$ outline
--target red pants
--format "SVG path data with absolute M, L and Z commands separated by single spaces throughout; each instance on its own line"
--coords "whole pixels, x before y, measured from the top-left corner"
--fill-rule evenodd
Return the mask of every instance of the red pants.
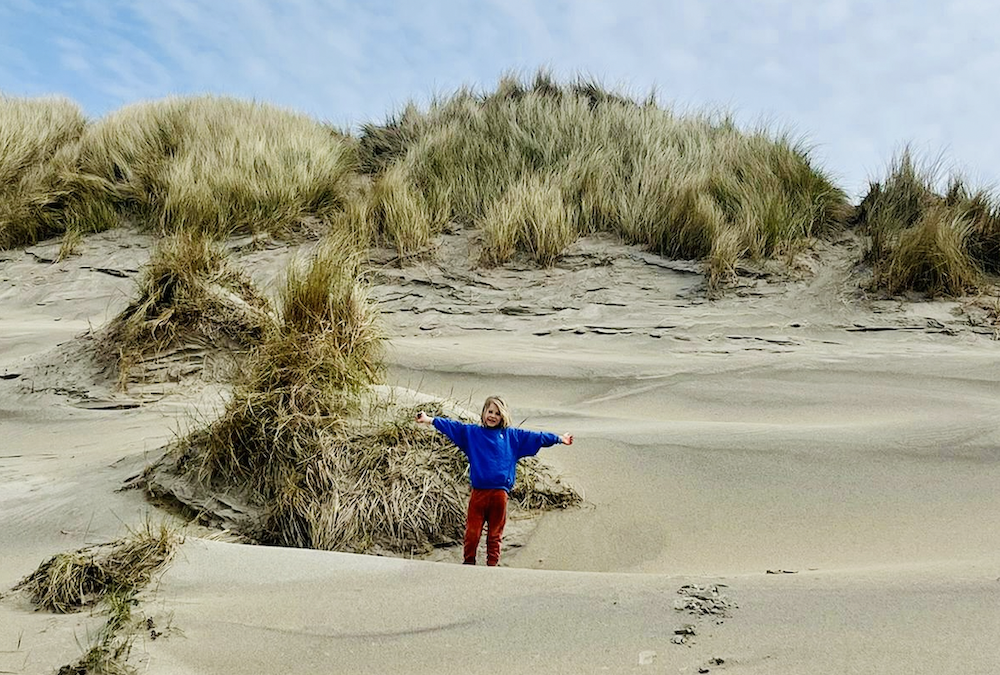
M 508 495 L 504 489 L 490 489 L 482 490 L 473 488 L 470 496 L 464 542 L 464 564 L 475 565 L 477 549 L 481 538 L 484 522 L 487 524 L 487 565 L 495 566 L 499 563 L 502 536 L 506 520 L 506 511 Z

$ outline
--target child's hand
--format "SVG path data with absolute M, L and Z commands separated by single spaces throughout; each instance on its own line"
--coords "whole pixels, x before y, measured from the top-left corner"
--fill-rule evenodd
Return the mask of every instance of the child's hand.
M 563 444 L 568 445 L 572 445 L 574 438 L 572 434 L 566 433 L 560 437 Z
M 419 411 L 416 416 L 416 422 L 424 424 L 432 424 L 434 419 L 433 417 L 426 415 L 423 411 Z

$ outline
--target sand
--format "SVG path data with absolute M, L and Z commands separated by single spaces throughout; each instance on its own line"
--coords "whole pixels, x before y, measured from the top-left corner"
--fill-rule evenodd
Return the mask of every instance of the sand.
M 873 299 L 858 290 L 853 239 L 820 244 L 783 276 L 745 269 L 739 286 L 718 299 L 707 298 L 696 266 L 666 261 L 601 238 L 582 241 L 553 269 L 471 270 L 468 239 L 446 236 L 437 257 L 400 269 L 387 262 L 372 280 L 391 337 L 389 383 L 477 406 L 487 394 L 504 394 L 525 427 L 575 433 L 576 444 L 543 449 L 542 457 L 586 496 L 584 508 L 546 514 L 514 529 L 499 569 L 461 567 L 446 550 L 438 562 L 240 545 L 192 528 L 171 567 L 143 595 L 141 610 L 163 635 L 136 639 L 130 663 L 148 673 L 730 672 L 735 673 L 995 673 L 1000 667 L 1000 343 L 982 308 L 997 298 L 944 301 Z M 54 244 L 0 254 L 0 470 L 0 589 L 6 591 L 50 555 L 118 537 L 145 520 L 171 517 L 121 485 L 144 468 L 173 435 L 211 414 L 225 400 L 222 386 L 167 382 L 116 393 L 85 356 L 93 333 L 126 304 L 151 242 L 143 236 L 117 231 L 88 238 L 78 256 L 53 263 Z M 16 593 L 0 601 L 0 672 L 50 673 L 77 658 L 100 623 L 98 616 L 38 614 Z M 272 291 L 291 249 L 233 250 L 259 283 Z M 679 610 L 693 587 L 720 593 L 719 615 Z

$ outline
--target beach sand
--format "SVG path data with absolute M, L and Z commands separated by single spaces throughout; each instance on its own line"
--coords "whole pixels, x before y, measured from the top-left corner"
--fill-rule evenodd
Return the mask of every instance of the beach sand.
M 147 673 L 620 673 L 996 673 L 1000 668 L 1000 344 L 974 301 L 873 300 L 859 291 L 853 267 L 854 240 L 819 244 L 784 276 L 745 269 L 736 288 L 709 300 L 696 266 L 663 260 L 604 239 L 581 240 L 551 271 L 516 267 L 471 271 L 468 240 L 447 236 L 436 258 L 401 268 L 386 263 L 373 278 L 372 295 L 381 305 L 390 342 L 388 383 L 478 407 L 485 395 L 503 394 L 524 427 L 576 434 L 575 445 L 544 449 L 540 456 L 586 497 L 584 506 L 512 524 L 500 569 L 461 567 L 453 550 L 439 551 L 435 561 L 238 545 L 193 527 L 168 570 L 143 593 L 140 609 L 163 635 L 137 637 L 129 662 Z M 50 555 L 117 538 L 144 522 L 174 518 L 121 485 L 158 456 L 167 441 L 218 411 L 226 392 L 216 384 L 169 381 L 118 392 L 86 356 L 94 333 L 127 303 L 150 246 L 149 238 L 121 231 L 88 237 L 77 256 L 54 263 L 54 244 L 0 253 L 0 590 L 8 590 Z M 0 672 L 50 673 L 78 658 L 102 621 L 88 612 L 63 616 L 34 611 L 22 596 L 10 593 L 0 603 Z M 235 249 L 233 256 L 272 294 L 291 248 Z

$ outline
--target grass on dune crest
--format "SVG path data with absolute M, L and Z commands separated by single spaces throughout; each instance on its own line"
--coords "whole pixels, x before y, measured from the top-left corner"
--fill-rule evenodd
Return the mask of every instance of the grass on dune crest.
M 80 156 L 80 189 L 92 200 L 109 202 L 122 216 L 164 230 L 197 230 L 218 235 L 240 232 L 288 230 L 308 218 L 324 219 L 341 208 L 356 165 L 355 140 L 308 117 L 261 103 L 211 96 L 185 98 L 170 98 L 127 106 L 91 124 L 83 135 Z
M 170 454 L 176 471 L 209 490 L 239 495 L 259 513 L 245 532 L 262 543 L 346 551 L 407 553 L 461 540 L 467 489 L 467 465 L 460 452 L 438 436 L 416 427 L 414 409 L 400 403 L 381 385 L 383 336 L 376 309 L 365 297 L 360 253 L 341 240 L 323 242 L 308 260 L 291 264 L 280 300 L 280 318 L 250 358 L 221 418 L 178 442 Z M 519 499 L 534 509 L 572 500 L 575 495 L 542 468 L 529 468 Z
M 211 96 L 164 99 L 132 104 L 95 121 L 87 122 L 76 105 L 61 99 L 28 99 L 0 98 L 0 197 L 0 247 L 8 248 L 66 232 L 68 251 L 80 233 L 106 230 L 125 222 L 165 232 L 188 230 L 219 236 L 248 232 L 286 233 L 311 222 L 325 223 L 339 217 L 357 190 L 357 140 L 309 117 L 261 103 Z
M 66 226 L 62 211 L 70 192 L 69 180 L 73 175 L 79 140 L 85 129 L 86 121 L 79 106 L 64 98 L 41 98 L 31 99 L 0 96 L 0 250 L 35 242 L 63 231 Z
M 891 162 L 885 180 L 871 183 L 868 192 L 855 211 L 852 222 L 868 241 L 863 260 L 873 267 L 873 285 L 892 294 L 908 291 L 918 291 L 933 296 L 942 295 L 955 296 L 979 289 L 989 282 L 986 275 L 1000 273 L 1000 207 L 995 196 L 988 191 L 970 189 L 962 178 L 952 176 L 943 192 L 937 191 L 938 173 L 933 165 L 920 165 L 907 148 Z
M 138 282 L 137 297 L 103 330 L 98 346 L 99 358 L 115 366 L 122 389 L 133 379 L 142 379 L 142 374 L 133 372 L 145 358 L 195 345 L 212 346 L 244 353 L 258 342 L 274 320 L 268 300 L 257 291 L 246 274 L 229 263 L 221 244 L 196 231 L 182 231 L 167 236 L 158 243 Z
M 848 212 L 845 195 L 811 164 L 807 147 L 788 136 L 763 130 L 741 131 L 729 117 L 705 115 L 679 116 L 649 101 L 637 102 L 583 81 L 563 87 L 541 72 L 530 85 L 507 76 L 492 94 L 478 95 L 466 90 L 434 103 L 422 114 L 412 106 L 382 127 L 366 126 L 360 139 L 361 165 L 374 171 L 373 210 L 379 234 L 401 249 L 422 245 L 450 219 L 484 228 L 483 262 L 501 264 L 520 251 L 545 266 L 581 233 L 611 232 L 666 256 L 706 260 L 713 282 L 724 281 L 740 259 L 768 257 L 801 246 L 804 240 L 840 224 Z M 419 222 L 419 236 L 408 233 Z

